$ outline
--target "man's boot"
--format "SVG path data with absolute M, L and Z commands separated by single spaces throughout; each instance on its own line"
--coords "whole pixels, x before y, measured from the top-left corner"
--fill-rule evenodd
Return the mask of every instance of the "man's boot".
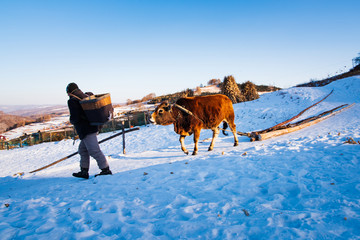
M 96 178 L 96 176 L 105 175 L 112 175 L 112 173 L 110 169 L 108 168 L 110 167 L 108 167 L 101 169 L 102 171 L 98 174 L 95 175 Z
M 81 168 L 81 171 L 77 173 L 73 173 L 74 178 L 75 177 L 87 179 L 89 178 L 89 172 L 88 174 L 89 169 L 87 168 Z

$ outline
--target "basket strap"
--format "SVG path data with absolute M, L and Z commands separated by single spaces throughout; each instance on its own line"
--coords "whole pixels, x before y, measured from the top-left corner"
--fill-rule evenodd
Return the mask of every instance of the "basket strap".
M 68 93 L 68 95 L 76 98 L 81 101 L 82 99 L 79 97 L 71 93 Z

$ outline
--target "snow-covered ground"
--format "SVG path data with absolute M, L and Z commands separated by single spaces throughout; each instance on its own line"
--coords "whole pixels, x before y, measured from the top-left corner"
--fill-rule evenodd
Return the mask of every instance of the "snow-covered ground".
M 74 146 L 72 140 L 67 140 L 0 152 L 0 239 L 360 239 L 360 145 L 344 144 L 348 136 L 360 141 L 360 79 L 354 77 L 337 81 L 322 88 L 292 88 L 262 95 L 258 100 L 235 105 L 237 131 L 247 132 L 267 128 L 290 118 L 321 99 L 334 89 L 333 94 L 324 101 L 304 114 L 303 118 L 315 115 L 345 103 L 357 103 L 353 107 L 315 125 L 290 134 L 259 142 L 249 142 L 248 137 L 239 137 L 240 145 L 233 148 L 233 137 L 220 135 L 212 152 L 207 151 L 212 131 L 203 130 L 198 156 L 187 156 L 182 153 L 178 139 L 171 126 L 147 126 L 126 135 L 126 155 L 122 155 L 122 137 L 115 138 L 102 144 L 101 148 L 107 157 L 113 172 L 112 176 L 91 177 L 88 181 L 71 177 L 71 173 L 79 170 L 79 157 L 75 156 L 47 169 L 33 174 L 29 172 L 77 151 L 78 140 Z M 99 171 L 93 159 L 90 171 L 93 175 Z M 188 137 L 185 142 L 190 150 L 193 146 L 192 137 Z M 107 133 L 98 135 L 99 141 L 114 133 Z M 26 172 L 21 176 L 12 176 L 19 172 Z

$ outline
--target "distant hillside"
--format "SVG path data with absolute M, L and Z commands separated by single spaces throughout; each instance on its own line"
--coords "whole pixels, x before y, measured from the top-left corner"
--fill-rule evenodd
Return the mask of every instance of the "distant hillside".
M 334 76 L 332 77 L 317 81 L 311 81 L 311 82 L 298 85 L 295 87 L 319 87 L 324 86 L 334 81 L 346 78 L 348 77 L 360 75 L 360 65 L 358 65 L 356 66 L 348 71 L 348 72 Z
M 0 108 L 0 133 L 22 126 L 28 125 L 28 124 L 36 122 L 42 122 L 50 120 L 53 117 L 68 113 L 67 106 L 48 106 L 34 105 L 28 106 L 30 105 L 16 106 L 6 106 L 2 105 Z
M 256 90 L 259 92 L 272 92 L 276 91 L 281 90 L 281 88 L 273 86 L 261 85 L 256 85 Z
M 0 105 L 0 111 L 3 111 L 4 113 L 13 115 L 31 117 L 47 114 L 60 115 L 58 114 L 68 113 L 68 109 L 66 105 L 14 105 L 16 106 L 8 105 Z
M 7 114 L 3 113 L 5 112 L 0 111 L 0 133 L 2 133 L 8 130 L 12 129 L 29 124 L 35 122 L 35 119 L 34 119 L 30 117 L 25 117 Z

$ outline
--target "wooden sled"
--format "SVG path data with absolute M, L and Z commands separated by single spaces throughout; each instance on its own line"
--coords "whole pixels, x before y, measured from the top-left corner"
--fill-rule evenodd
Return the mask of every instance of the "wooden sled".
M 251 141 L 259 141 L 286 134 L 297 131 L 304 128 L 311 126 L 320 122 L 326 119 L 350 108 L 356 104 L 354 103 L 350 105 L 346 104 L 342 105 L 313 117 L 308 118 L 298 122 L 291 124 L 283 125 L 279 126 L 279 124 L 271 128 L 260 131 L 245 134 L 251 139 L 249 140 Z

